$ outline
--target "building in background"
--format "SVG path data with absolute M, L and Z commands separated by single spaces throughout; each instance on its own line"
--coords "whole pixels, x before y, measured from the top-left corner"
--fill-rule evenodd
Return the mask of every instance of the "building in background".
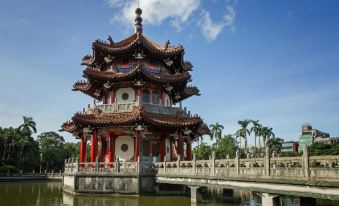
M 330 134 L 325 132 L 320 131 L 316 129 L 313 129 L 311 125 L 309 124 L 303 124 L 302 127 L 299 140 L 299 152 L 302 152 L 306 144 L 307 145 L 309 146 L 314 143 L 312 142 L 319 141 L 326 141 L 330 139 Z
M 298 152 L 299 143 L 295 141 L 286 141 L 288 142 L 284 142 L 282 145 L 281 153 L 282 152 Z

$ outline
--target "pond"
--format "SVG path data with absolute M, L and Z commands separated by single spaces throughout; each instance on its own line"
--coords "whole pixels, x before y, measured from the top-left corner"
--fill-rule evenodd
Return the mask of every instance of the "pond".
M 0 185 L 0 205 L 3 206 L 187 206 L 191 205 L 189 197 L 181 196 L 124 196 L 102 195 L 83 195 L 74 197 L 62 192 L 62 187 L 60 182 L 12 182 L 6 183 L 2 182 Z M 206 206 L 261 206 L 260 198 L 252 193 L 243 191 L 236 191 L 239 195 L 239 199 L 227 203 L 223 202 L 217 202 L 213 199 L 205 203 L 200 203 L 197 205 Z M 287 196 L 281 198 L 282 205 L 289 206 L 299 206 L 299 198 L 295 197 L 285 197 Z M 339 205 L 339 201 L 321 200 L 317 200 L 317 205 L 322 206 L 332 206 Z

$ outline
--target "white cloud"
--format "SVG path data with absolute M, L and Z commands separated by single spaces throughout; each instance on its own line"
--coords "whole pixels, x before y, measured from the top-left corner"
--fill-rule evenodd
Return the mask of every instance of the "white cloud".
M 178 2 L 177 0 L 138 0 L 126 0 L 122 1 L 116 0 L 106 0 L 106 1 L 110 7 L 117 8 L 118 12 L 114 14 L 113 19 L 121 21 L 131 26 L 133 23 L 132 18 L 134 15 L 135 8 L 137 8 L 139 2 L 139 7 L 143 9 L 143 11 L 147 11 L 142 14 L 143 19 L 145 24 L 156 25 L 160 25 L 164 20 L 169 19 L 171 23 L 175 28 L 180 29 L 182 24 L 187 21 L 192 14 L 199 8 L 200 4 L 200 0 L 187 0 Z
M 226 13 L 223 18 L 222 21 L 218 22 L 214 22 L 211 17 L 210 13 L 204 9 L 201 13 L 202 18 L 201 19 L 198 23 L 198 24 L 201 28 L 202 32 L 204 36 L 208 41 L 212 41 L 216 39 L 221 32 L 227 27 L 232 31 L 235 31 L 234 23 L 236 16 L 236 12 L 233 6 L 227 6 L 226 9 Z
M 235 7 L 236 3 L 234 0 L 226 1 L 226 11 L 220 22 L 214 22 L 211 17 L 210 12 L 206 11 L 201 8 L 201 0 L 184 0 L 186 1 L 171 0 L 105 0 L 109 6 L 115 9 L 115 12 L 113 16 L 113 21 L 118 21 L 131 28 L 134 24 L 133 20 L 135 8 L 137 8 L 139 2 L 139 7 L 143 9 L 144 13 L 142 15 L 143 23 L 146 24 L 157 26 L 167 20 L 169 21 L 171 26 L 175 28 L 177 31 L 181 31 L 185 25 L 186 25 L 190 22 L 197 22 L 197 24 L 201 29 L 203 36 L 209 41 L 215 40 L 218 36 L 226 27 L 233 31 L 235 31 L 234 23 L 236 15 Z M 195 12 L 199 13 L 200 10 L 201 15 L 199 15 L 195 18 L 191 18 Z

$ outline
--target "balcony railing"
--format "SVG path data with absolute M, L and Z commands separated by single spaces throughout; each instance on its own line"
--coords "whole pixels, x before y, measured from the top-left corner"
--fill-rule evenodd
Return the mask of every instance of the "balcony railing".
M 137 106 L 137 103 L 135 102 L 131 102 L 127 103 L 120 103 L 108 104 L 98 105 L 97 108 L 101 110 L 105 113 L 116 113 L 127 112 L 131 112 L 134 106 Z
M 184 110 L 180 108 L 176 107 L 170 107 L 161 105 L 149 104 L 142 104 L 142 105 L 145 109 L 147 112 L 152 113 L 160 114 L 171 115 L 173 116 L 177 114 L 177 112 L 184 112 Z
M 173 116 L 177 115 L 178 112 L 182 112 L 184 114 L 188 116 L 190 116 L 190 115 L 189 111 L 187 114 L 186 110 L 178 107 L 172 107 L 160 105 L 152 104 L 146 104 L 144 103 L 139 106 L 142 106 L 147 112 L 151 113 L 169 115 Z M 121 103 L 107 104 L 97 105 L 96 107 L 105 113 L 115 113 L 130 112 L 132 111 L 134 106 L 138 106 L 140 105 L 136 102 L 130 102 L 126 103 Z

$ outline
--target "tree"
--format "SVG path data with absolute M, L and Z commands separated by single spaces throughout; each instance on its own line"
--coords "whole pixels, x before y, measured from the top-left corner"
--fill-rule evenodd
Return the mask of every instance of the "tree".
M 224 159 L 228 156 L 226 155 L 230 155 L 231 158 L 234 158 L 237 150 L 238 149 L 236 140 L 234 139 L 232 135 L 228 134 L 230 135 L 224 135 L 220 140 L 218 143 L 213 145 L 213 151 L 215 151 L 216 157 L 218 159 Z
M 255 120 L 250 121 L 252 122 L 252 126 L 250 130 L 251 134 L 253 131 L 255 139 L 254 141 L 255 143 L 255 148 L 257 145 L 256 146 L 257 138 L 258 136 L 259 138 L 259 147 L 261 147 L 261 145 L 260 138 L 262 125 L 260 123 L 259 125 L 259 120 L 253 121 Z
M 268 141 L 271 137 L 275 137 L 275 134 L 273 133 L 273 129 L 272 127 L 268 128 L 270 127 L 262 127 L 261 132 L 260 132 L 262 137 L 263 137 L 264 148 L 265 147 L 267 146 L 267 139 Z
M 212 151 L 213 151 L 211 146 L 206 144 L 207 143 L 203 143 L 198 146 L 196 146 L 193 150 L 193 154 L 195 154 L 196 158 L 196 159 L 200 160 L 209 159 L 210 155 L 211 157 Z
M 243 138 L 245 141 L 245 146 L 246 150 L 248 148 L 247 143 L 247 135 L 250 135 L 250 130 L 249 132 L 248 125 L 250 124 L 251 120 L 246 119 L 242 121 L 238 121 L 238 125 L 239 124 L 241 128 L 236 132 L 236 136 L 239 137 Z
M 281 142 L 279 140 L 281 139 L 277 138 L 273 137 L 273 138 L 268 140 L 267 143 L 267 147 L 268 145 L 269 149 L 277 153 L 280 153 L 282 146 Z
M 36 125 L 35 121 L 33 121 L 32 117 L 23 116 L 23 120 L 24 120 L 23 124 L 22 124 L 18 127 L 19 131 L 24 133 L 27 132 L 29 133 L 29 137 L 32 133 L 36 133 L 37 132 Z
M 213 138 L 216 139 L 217 144 L 220 139 L 221 139 L 222 135 L 222 131 L 224 128 L 224 126 L 220 124 L 217 121 L 215 124 L 211 124 L 210 126 L 211 134 L 210 136 L 212 141 Z
M 42 156 L 42 162 L 43 168 L 50 171 L 53 170 L 55 171 L 62 170 L 64 165 L 64 161 L 67 157 L 67 152 L 64 147 L 64 138 L 58 134 L 54 132 L 50 131 L 51 132 L 46 132 L 39 135 L 38 138 L 39 143 Z

